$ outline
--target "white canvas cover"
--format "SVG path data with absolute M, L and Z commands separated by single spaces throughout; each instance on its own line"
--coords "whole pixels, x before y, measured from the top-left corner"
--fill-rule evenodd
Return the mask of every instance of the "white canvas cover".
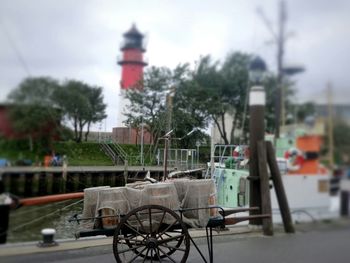
M 217 211 L 212 209 L 206 208 L 211 205 L 216 205 L 216 190 L 214 181 L 210 179 L 206 180 L 175 179 L 155 184 L 147 183 L 139 183 L 129 184 L 125 187 L 105 188 L 89 188 L 84 190 L 84 207 L 83 218 L 92 214 L 92 210 L 95 206 L 94 216 L 99 216 L 102 209 L 107 208 L 113 210 L 116 216 L 123 215 L 136 208 L 146 205 L 160 205 L 176 211 L 180 209 L 196 208 L 183 213 L 183 221 L 193 227 L 204 227 L 207 223 L 210 217 L 216 215 Z M 205 209 L 195 210 L 197 208 L 203 208 Z

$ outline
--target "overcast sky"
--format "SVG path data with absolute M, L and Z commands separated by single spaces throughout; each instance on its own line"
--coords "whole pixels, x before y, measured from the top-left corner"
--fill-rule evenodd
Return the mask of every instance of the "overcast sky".
M 146 56 L 148 57 L 150 65 L 174 67 L 179 63 L 188 62 L 192 63 L 202 55 L 210 54 L 217 60 L 223 59 L 230 51 L 239 51 L 258 54 L 266 60 L 270 69 L 274 71 L 276 67 L 276 45 L 269 43 L 272 37 L 255 11 L 260 6 L 275 27 L 277 19 L 277 0 L 157 0 L 35 0 L 0 0 L 0 101 L 4 101 L 8 93 L 26 76 L 50 76 L 60 80 L 75 79 L 103 87 L 108 117 L 104 125 L 109 132 L 116 124 L 120 74 L 120 68 L 116 63 L 116 58 L 120 53 L 119 47 L 122 40 L 122 34 L 135 22 L 140 31 L 147 34 L 148 43 Z M 287 28 L 292 34 L 286 45 L 286 63 L 304 65 L 306 72 L 295 77 L 298 94 L 296 100 L 301 101 L 312 99 L 325 100 L 325 86 L 328 81 L 333 82 L 335 101 L 350 104 L 350 51 L 350 0 L 295 0 L 287 2 L 288 15 Z

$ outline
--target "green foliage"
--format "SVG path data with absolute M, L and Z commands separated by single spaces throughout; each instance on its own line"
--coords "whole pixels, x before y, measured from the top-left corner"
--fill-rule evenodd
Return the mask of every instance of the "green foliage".
M 61 155 L 67 155 L 68 165 L 73 166 L 81 166 L 85 165 L 88 166 L 109 165 L 113 165 L 112 161 L 101 151 L 98 143 L 82 143 L 76 144 L 78 143 L 72 142 L 58 142 L 54 143 L 53 148 L 55 152 Z
M 350 126 L 346 123 L 342 121 L 338 121 L 334 123 L 333 133 L 334 139 L 335 159 L 337 163 L 350 165 L 350 135 L 349 137 L 350 131 Z
M 193 74 L 193 83 L 190 90 L 189 88 L 185 98 L 190 101 L 190 104 L 200 111 L 204 120 L 208 121 L 213 120 L 225 144 L 233 143 L 235 130 L 242 127 L 246 102 L 247 102 L 248 82 L 248 65 L 250 61 L 250 56 L 239 52 L 235 52 L 228 55 L 220 67 L 218 62 L 213 62 L 209 55 L 201 58 L 198 63 L 197 67 Z M 231 131 L 227 133 L 224 120 L 228 114 L 233 115 L 232 122 L 233 127 Z
M 308 102 L 298 105 L 296 105 L 296 109 L 295 111 L 297 116 L 296 117 L 298 122 L 304 122 L 304 121 L 307 116 L 314 116 L 316 112 L 315 108 L 315 104 L 312 102 Z
M 63 112 L 65 117 L 71 122 L 74 128 L 74 140 L 81 143 L 83 135 L 83 130 L 87 125 L 87 131 L 85 139 L 86 141 L 89 132 L 91 123 L 95 123 L 102 120 L 106 117 L 105 110 L 106 106 L 103 102 L 102 88 L 96 87 L 92 87 L 82 82 L 73 80 L 70 80 L 65 82 L 62 86 L 55 90 L 54 97 L 57 104 L 61 108 Z
M 68 140 L 72 138 L 72 133 L 68 128 L 61 125 L 63 117 L 72 122 L 74 129 L 74 140 L 81 143 L 83 135 L 83 128 L 88 127 L 85 136 L 86 141 L 91 124 L 103 120 L 106 116 L 105 112 L 106 106 L 103 101 L 102 88 L 88 85 L 79 81 L 69 80 L 62 85 L 56 80 L 47 77 L 25 78 L 16 89 L 9 94 L 8 99 L 10 103 L 10 118 L 16 133 L 22 137 L 28 137 L 31 150 L 33 150 L 33 142 L 44 148 L 51 148 L 52 140 L 53 137 L 58 137 L 63 140 Z
M 28 137 L 32 149 L 33 140 L 42 142 L 47 141 L 46 147 L 50 144 L 52 138 L 58 131 L 60 127 L 59 125 L 61 118 L 61 113 L 58 109 L 54 107 L 53 98 L 53 94 L 58 87 L 58 83 L 57 81 L 47 77 L 41 77 L 37 78 L 27 78 L 22 81 L 17 88 L 8 95 L 8 101 L 12 104 L 9 108 L 9 115 L 15 132 L 22 137 Z
M 173 137 L 181 138 L 194 128 L 199 130 L 189 138 L 184 138 L 178 145 L 186 147 L 193 146 L 197 140 L 205 144 L 205 136 L 200 130 L 206 128 L 211 121 L 215 124 L 225 144 L 246 142 L 249 129 L 248 95 L 250 87 L 248 71 L 251 59 L 250 55 L 238 52 L 229 53 L 222 63 L 215 61 L 208 55 L 200 58 L 194 70 L 190 70 L 188 64 L 180 65 L 173 70 L 163 68 L 151 67 L 145 72 L 144 89 L 131 91 L 126 94 L 126 98 L 131 102 L 127 113 L 127 125 L 138 128 L 142 122 L 145 122 L 155 141 L 169 130 L 174 129 Z M 264 81 L 267 101 L 266 114 L 266 130 L 273 133 L 275 129 L 275 112 L 277 88 L 277 77 L 270 74 Z M 287 99 L 285 101 L 287 111 L 293 110 L 289 99 L 294 92 L 291 87 L 293 83 L 286 81 L 285 94 Z M 232 129 L 228 132 L 225 121 L 226 117 L 231 115 Z
M 33 149 L 33 151 L 30 151 L 27 140 L 8 140 L 4 138 L 0 138 L 0 158 L 5 158 L 9 160 L 13 163 L 18 160 L 21 159 L 28 159 L 33 160 L 37 159 L 39 155 L 38 153 L 40 150 L 36 148 Z

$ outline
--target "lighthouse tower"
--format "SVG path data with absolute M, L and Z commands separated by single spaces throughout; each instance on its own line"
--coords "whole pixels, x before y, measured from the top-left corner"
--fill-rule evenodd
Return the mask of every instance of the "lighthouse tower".
M 118 60 L 118 64 L 122 66 L 122 75 L 120 84 L 121 88 L 125 90 L 135 88 L 142 88 L 143 68 L 147 63 L 143 59 L 143 54 L 145 50 L 143 41 L 144 35 L 139 32 L 134 24 L 133 24 L 130 30 L 123 34 L 124 40 L 121 46 L 122 58 Z
M 148 144 L 152 143 L 152 138 L 149 132 L 143 129 L 143 133 L 137 130 L 139 128 L 126 127 L 124 122 L 127 118 L 122 114 L 129 111 L 128 106 L 128 102 L 125 98 L 125 93 L 126 93 L 133 89 L 143 90 L 143 69 L 148 63 L 144 61 L 144 57 L 143 56 L 145 51 L 144 35 L 140 33 L 134 24 L 133 24 L 129 31 L 123 34 L 124 39 L 121 46 L 122 57 L 118 58 L 118 63 L 122 68 L 120 85 L 120 89 L 117 120 L 117 127 L 113 128 L 112 134 L 113 140 L 119 143 L 136 144 Z
M 143 77 L 143 68 L 148 64 L 144 61 L 143 54 L 145 51 L 144 39 L 144 35 L 140 33 L 134 23 L 131 28 L 127 32 L 123 34 L 124 39 L 121 45 L 122 56 L 119 58 L 117 63 L 122 66 L 121 79 L 120 84 L 121 92 L 119 102 L 118 120 L 117 121 L 119 127 L 124 126 L 123 122 L 126 118 L 122 115 L 127 109 L 127 103 L 124 98 L 125 92 L 131 89 L 142 89 L 143 87 L 142 81 Z

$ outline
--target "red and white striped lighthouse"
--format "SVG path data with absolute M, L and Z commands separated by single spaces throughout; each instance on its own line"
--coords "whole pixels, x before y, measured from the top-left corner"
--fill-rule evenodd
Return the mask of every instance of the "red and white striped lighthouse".
M 120 84 L 121 89 L 124 90 L 131 89 L 135 88 L 142 89 L 143 69 L 147 64 L 144 60 L 143 55 L 145 51 L 145 46 L 143 41 L 144 35 L 140 33 L 134 23 L 130 30 L 123 34 L 124 40 L 121 46 L 122 58 L 118 60 L 118 64 L 122 66 L 122 74 Z
M 118 63 L 122 68 L 120 86 L 119 109 L 117 117 L 117 127 L 113 128 L 113 139 L 119 143 L 128 144 L 148 144 L 152 143 L 152 139 L 151 135 L 147 130 L 143 130 L 143 134 L 138 130 L 139 128 L 126 127 L 124 122 L 126 118 L 123 113 L 126 113 L 130 111 L 128 104 L 130 102 L 125 99 L 125 94 L 132 89 L 143 90 L 143 69 L 148 63 L 144 61 L 144 57 L 143 55 L 145 51 L 144 35 L 140 33 L 134 24 L 133 24 L 130 30 L 123 34 L 124 39 L 121 47 L 122 55 L 120 59 L 118 59 Z

